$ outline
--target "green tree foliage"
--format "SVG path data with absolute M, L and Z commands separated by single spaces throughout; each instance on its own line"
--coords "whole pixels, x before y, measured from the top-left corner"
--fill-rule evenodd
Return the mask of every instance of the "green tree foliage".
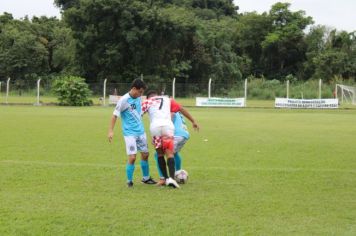
M 50 78 L 60 75 L 76 75 L 85 78 L 87 82 L 94 83 L 107 79 L 119 82 L 128 82 L 143 73 L 148 83 L 160 83 L 176 77 L 181 82 L 206 83 L 210 77 L 217 83 L 233 86 L 235 82 L 251 75 L 268 79 L 285 80 L 289 75 L 298 80 L 318 79 L 331 80 L 336 76 L 347 79 L 356 77 L 356 32 L 338 31 L 321 26 L 310 27 L 313 22 L 312 18 L 307 16 L 304 11 L 290 11 L 290 3 L 275 3 L 268 12 L 260 14 L 255 12 L 239 14 L 232 0 L 54 0 L 54 4 L 62 10 L 62 19 L 42 17 L 15 19 L 8 12 L 0 16 L 0 80 L 9 77 L 25 80 L 33 80 L 39 77 Z
M 89 99 L 91 92 L 88 87 L 86 83 L 84 78 L 72 76 L 66 76 L 64 77 L 58 78 L 54 81 L 53 90 L 56 95 L 58 95 L 59 104 L 67 106 L 89 106 L 94 103 Z
M 206 15 L 207 11 L 211 11 L 211 14 L 215 16 L 216 18 L 220 18 L 222 16 L 236 16 L 237 14 L 238 7 L 234 5 L 233 0 L 192 0 L 191 3 L 192 7 L 197 9 L 197 11 L 198 15 L 202 16 L 204 11 Z M 198 10 L 202 10 L 200 14 Z M 203 18 L 208 19 L 210 18 L 207 18 L 203 17 Z
M 0 45 L 0 77 L 10 77 L 14 79 L 35 79 L 37 76 L 46 74 L 49 70 L 48 65 L 48 52 L 43 44 L 39 40 L 37 36 L 33 34 L 30 21 L 26 19 L 23 21 L 15 20 L 9 21 L 4 24 L 1 24 Z
M 165 78 L 174 76 L 174 74 L 186 76 L 185 71 L 190 69 L 190 54 L 194 29 L 194 17 L 182 8 L 172 5 L 166 8 L 150 7 L 149 3 L 137 1 L 125 1 L 111 0 L 109 1 L 90 1 L 82 2 L 80 8 L 72 8 L 65 12 L 66 21 L 74 32 L 74 36 L 77 41 L 77 58 L 85 72 L 84 76 L 90 81 L 107 78 L 114 78 L 121 81 L 130 80 L 139 74 L 154 75 Z
M 0 15 L 0 77 L 10 77 L 16 80 L 36 80 L 40 75 L 43 79 L 53 74 L 58 74 L 66 72 L 75 74 L 78 70 L 74 58 L 75 52 L 74 43 L 70 29 L 65 26 L 63 22 L 55 18 L 39 17 L 35 17 L 31 20 L 26 18 L 22 20 L 14 20 L 10 14 Z
M 33 31 L 43 45 L 46 49 L 48 53 L 48 58 L 47 62 L 49 67 L 49 73 L 59 73 L 65 70 L 75 73 L 74 65 L 73 65 L 75 49 L 73 40 L 71 32 L 68 28 L 64 26 L 64 22 L 60 21 L 55 18 L 39 17 L 33 17 L 32 22 L 32 27 Z
M 308 47 L 307 56 L 308 59 L 305 63 L 305 67 L 308 77 L 328 81 L 334 78 L 335 76 L 345 78 L 355 78 L 356 74 L 356 62 L 355 58 L 356 40 L 356 33 L 354 32 L 349 33 L 344 31 L 338 32 L 335 30 L 327 30 L 327 27 L 319 26 L 312 29 L 306 37 Z
M 176 1 L 129 1 L 109 0 L 107 1 L 81 1 L 79 7 L 68 9 L 65 13 L 65 20 L 74 32 L 74 36 L 77 41 L 77 58 L 85 72 L 84 76 L 90 81 L 107 78 L 123 81 L 129 80 L 142 73 L 149 77 L 157 79 L 164 79 L 176 77 L 187 78 L 198 83 L 202 78 L 206 79 L 210 76 L 218 78 L 222 77 L 226 79 L 242 77 L 241 63 L 249 61 L 233 52 L 233 44 L 232 35 L 228 34 L 233 32 L 236 18 L 227 17 L 237 15 L 236 8 L 231 1 L 186 1 L 182 2 Z M 207 9 L 214 12 L 214 16 L 219 15 L 219 19 L 206 20 L 196 17 L 196 9 Z
M 79 5 L 79 0 L 54 0 L 55 5 L 63 10 L 66 10 L 73 7 L 78 7 Z
M 270 17 L 265 13 L 261 14 L 257 14 L 256 12 L 246 13 L 239 18 L 239 23 L 236 27 L 236 36 L 234 39 L 234 48 L 238 55 L 241 55 L 251 61 L 251 69 L 246 68 L 244 75 L 248 75 L 252 73 L 256 75 L 262 75 L 264 72 L 264 59 L 262 56 L 263 49 L 262 44 L 266 37 L 272 30 L 272 21 Z
M 225 18 L 218 21 L 216 20 L 212 20 L 207 22 L 201 21 L 199 31 L 198 29 L 198 34 L 201 40 L 207 49 L 211 62 L 211 64 L 206 67 L 208 73 L 201 72 L 207 80 L 209 77 L 226 82 L 242 79 L 242 73 L 246 68 L 244 63 L 244 58 L 236 54 L 233 49 L 233 38 L 235 34 L 235 30 L 237 25 L 236 21 L 230 18 Z
M 265 71 L 268 76 L 278 78 L 283 77 L 291 73 L 296 74 L 302 63 L 305 59 L 306 45 L 304 39 L 304 34 L 303 30 L 312 23 L 312 17 L 305 17 L 305 13 L 302 11 L 293 12 L 289 11 L 290 3 L 275 3 L 268 14 L 272 21 L 272 31 L 268 33 L 265 39 L 262 43 L 263 55 L 265 62 Z

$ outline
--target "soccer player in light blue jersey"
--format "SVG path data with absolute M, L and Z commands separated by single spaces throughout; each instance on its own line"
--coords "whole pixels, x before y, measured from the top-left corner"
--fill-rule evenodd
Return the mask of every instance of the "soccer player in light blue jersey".
M 137 151 L 141 152 L 141 169 L 143 174 L 142 183 L 147 184 L 156 184 L 156 182 L 150 177 L 148 159 L 149 155 L 146 135 L 143 124 L 141 114 L 141 97 L 146 87 L 145 83 L 139 79 L 135 79 L 132 84 L 130 91 L 120 98 L 117 104 L 112 116 L 108 133 L 108 137 L 110 144 L 114 135 L 114 128 L 118 117 L 121 117 L 122 129 L 126 146 L 126 152 L 128 156 L 127 166 L 126 164 L 127 183 L 128 187 L 133 187 L 133 176 L 135 167 L 135 163 Z
M 173 114 L 173 118 L 172 118 L 175 130 L 174 135 L 174 155 L 175 167 L 175 171 L 177 171 L 181 169 L 181 157 L 179 153 L 182 148 L 189 138 L 190 136 L 184 119 L 181 113 L 179 112 L 178 112 Z M 163 185 L 164 183 L 164 178 L 158 164 L 158 155 L 156 151 L 155 156 L 155 158 L 160 179 L 159 185 Z

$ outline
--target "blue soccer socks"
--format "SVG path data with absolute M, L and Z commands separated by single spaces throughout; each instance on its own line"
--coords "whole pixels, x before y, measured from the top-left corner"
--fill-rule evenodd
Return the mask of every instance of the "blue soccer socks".
M 181 157 L 178 152 L 174 154 L 175 165 L 175 169 L 176 171 L 181 169 Z
M 132 182 L 133 178 L 133 174 L 135 169 L 135 165 L 133 164 L 132 164 L 127 163 L 126 167 L 126 171 L 128 182 L 132 181 L 130 182 Z
M 140 163 L 142 171 L 144 181 L 145 180 L 146 180 L 150 178 L 149 171 L 149 164 L 147 160 L 141 160 Z
M 156 163 L 159 176 L 161 179 L 164 178 L 164 177 L 160 168 L 159 162 L 158 159 L 158 155 L 156 151 L 154 155 L 154 156 Z

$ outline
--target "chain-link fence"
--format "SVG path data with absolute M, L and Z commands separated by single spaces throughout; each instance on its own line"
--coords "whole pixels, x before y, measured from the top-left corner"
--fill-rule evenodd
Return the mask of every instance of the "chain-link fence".
M 320 88 L 319 81 L 312 80 L 305 82 L 290 82 L 288 87 L 287 82 L 283 82 L 275 80 L 270 80 L 256 79 L 247 81 L 247 100 L 272 100 L 276 97 L 303 98 L 305 99 L 322 98 L 334 98 L 335 83 L 322 83 Z M 0 103 L 21 104 L 27 104 L 36 103 L 38 94 L 37 81 L 10 80 L 8 89 L 7 82 L 2 80 L 0 83 Z M 240 81 L 229 84 L 219 82 L 211 80 L 210 93 L 211 97 L 223 97 L 236 98 L 245 96 L 245 81 Z M 182 98 L 208 97 L 209 91 L 209 83 L 207 82 L 198 84 L 194 83 L 183 83 L 177 82 L 175 85 L 175 98 Z M 41 81 L 39 92 L 40 103 L 51 103 L 55 104 L 57 100 L 52 90 L 52 83 L 48 81 Z M 131 83 L 115 83 L 108 81 L 106 84 L 106 99 L 110 95 L 124 95 L 130 88 Z M 173 82 L 168 80 L 168 82 L 148 83 L 148 90 L 153 89 L 159 93 L 172 96 Z M 95 104 L 101 104 L 104 93 L 104 83 L 89 83 L 89 87 L 92 92 L 92 99 Z M 355 82 L 347 85 L 356 86 Z

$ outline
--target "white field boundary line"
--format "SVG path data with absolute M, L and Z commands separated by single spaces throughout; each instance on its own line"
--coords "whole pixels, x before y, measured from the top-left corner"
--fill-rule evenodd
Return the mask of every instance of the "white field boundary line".
M 344 169 L 332 169 L 300 168 L 252 168 L 230 167 L 196 167 L 192 166 L 188 169 L 205 170 L 225 170 L 248 171 L 265 171 L 288 172 L 328 172 L 355 173 L 356 175 L 356 170 Z M 72 167 L 84 167 L 107 168 L 111 168 L 124 167 L 124 165 L 101 164 L 99 163 L 89 163 L 67 162 L 68 163 L 63 162 L 59 162 L 37 161 L 30 161 L 8 160 L 1 160 L 0 164 L 31 165 L 41 165 L 59 167 L 65 166 Z

